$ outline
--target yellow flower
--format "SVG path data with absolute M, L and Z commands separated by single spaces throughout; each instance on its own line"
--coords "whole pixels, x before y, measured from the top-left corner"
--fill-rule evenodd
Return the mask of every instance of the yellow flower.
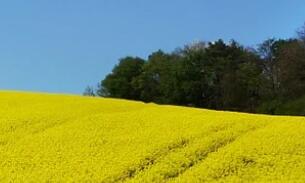
M 0 182 L 204 182 L 295 182 L 305 180 L 305 118 L 299 117 L 259 115 L 219 111 L 153 104 L 123 100 L 85 97 L 69 95 L 62 95 L 1 91 L 0 96 Z

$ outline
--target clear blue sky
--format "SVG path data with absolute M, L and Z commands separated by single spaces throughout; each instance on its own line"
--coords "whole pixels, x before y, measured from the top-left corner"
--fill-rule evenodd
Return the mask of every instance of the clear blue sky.
M 172 51 L 177 47 L 193 41 L 202 40 L 210 41 L 220 38 L 227 40 L 233 38 L 245 45 L 254 46 L 265 39 L 272 37 L 285 38 L 295 36 L 295 30 L 305 22 L 305 0 L 149 0 L 18 0 L 0 1 L 0 89 L 5 89 L 39 91 L 62 93 L 73 93 L 80 94 L 87 85 L 94 85 L 106 75 L 118 61 L 118 59 L 128 55 L 146 57 L 150 53 L 160 48 L 166 51 Z

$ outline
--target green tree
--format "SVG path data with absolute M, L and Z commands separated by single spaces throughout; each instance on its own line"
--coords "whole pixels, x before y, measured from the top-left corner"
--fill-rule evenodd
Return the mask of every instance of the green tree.
M 202 43 L 187 46 L 183 49 L 182 60 L 182 69 L 179 71 L 180 73 L 179 81 L 182 81 L 181 90 L 184 98 L 185 104 L 190 105 L 218 109 L 246 109 L 245 104 L 254 105 L 254 102 L 249 102 L 248 100 L 254 101 L 253 97 L 257 98 L 258 95 L 257 82 L 250 81 L 250 77 L 254 76 L 253 80 L 259 81 L 259 71 L 258 62 L 259 58 L 253 53 L 239 45 L 235 40 L 231 41 L 228 45 L 221 40 L 220 40 L 206 44 Z M 244 88 L 239 87 L 244 83 Z M 242 75 L 244 80 L 239 79 Z
M 273 99 L 277 97 L 280 85 L 279 78 L 278 58 L 280 46 L 282 44 L 283 40 L 277 40 L 273 38 L 265 41 L 261 44 L 259 45 L 258 52 L 260 55 L 262 59 L 262 65 L 261 65 L 263 70 L 262 75 L 265 80 L 261 88 L 265 97 L 266 98 Z
M 175 75 L 176 71 L 177 61 L 176 57 L 173 55 L 164 53 L 164 52 L 160 50 L 153 53 L 148 57 L 148 61 L 144 65 L 142 73 L 134 80 L 133 85 L 136 89 L 140 91 L 140 96 L 141 100 L 148 102 L 152 101 L 159 103 L 174 103 L 175 97 L 174 98 L 175 88 L 177 81 Z
M 218 81 L 216 86 L 216 90 L 218 94 L 216 97 L 219 98 L 212 100 L 219 102 L 218 107 L 222 109 L 226 109 L 243 111 L 247 110 L 253 111 L 255 106 L 257 105 L 257 101 L 259 98 L 259 83 L 260 79 L 259 58 L 252 50 L 246 49 L 242 46 L 237 43 L 236 41 L 232 40 L 221 53 L 215 55 L 223 55 L 220 57 L 214 56 L 218 62 L 216 62 L 214 67 L 217 72 Z
M 171 104 L 186 105 L 216 109 L 220 109 L 246 111 L 258 111 L 270 113 L 276 113 L 277 109 L 282 103 L 291 100 L 297 99 L 305 94 L 305 26 L 298 30 L 298 39 L 290 39 L 284 40 L 271 38 L 260 44 L 257 50 L 245 48 L 233 40 L 227 44 L 222 39 L 210 43 L 200 42 L 190 44 L 171 53 L 166 53 L 160 50 L 152 53 L 148 58 L 147 63 L 142 59 L 135 57 L 124 57 L 105 78 L 100 84 L 97 94 L 101 96 L 105 96 L 130 99 L 151 102 Z M 85 93 L 91 96 L 92 92 L 88 87 Z
M 207 61 L 206 56 L 206 43 L 202 42 L 187 45 L 182 49 L 180 50 L 181 62 L 181 67 L 180 65 L 178 76 L 180 83 L 181 100 L 184 105 L 199 106 L 204 107 L 205 103 L 204 99 L 206 95 L 205 91 L 207 91 L 206 84 L 213 84 L 213 76 L 208 74 L 212 74 L 208 68 L 208 67 L 204 68 L 205 62 Z M 205 79 L 211 80 L 210 82 L 206 82 Z
M 286 45 L 282 47 L 279 57 L 280 79 L 282 96 L 285 100 L 290 99 L 295 99 L 304 95 L 305 93 L 305 49 L 304 42 L 302 42 L 298 40 L 290 40 Z
M 234 94 L 236 95 L 238 99 L 236 103 L 236 106 L 238 106 L 238 110 L 243 111 L 249 111 L 254 112 L 259 104 L 260 100 L 260 88 L 261 80 L 260 73 L 261 75 L 261 70 L 258 64 L 259 60 L 256 56 L 252 55 L 252 57 L 250 54 L 250 57 L 248 61 L 244 63 L 240 64 L 236 74 L 237 79 L 235 84 L 236 86 L 235 91 L 239 91 Z
M 134 79 L 141 74 L 143 66 L 145 62 L 143 59 L 136 57 L 127 57 L 120 59 L 120 60 L 119 64 L 115 66 L 111 73 L 106 76 L 104 80 L 102 80 L 102 81 L 99 88 L 97 92 L 100 96 L 112 97 L 117 98 L 123 98 L 128 99 L 139 100 L 140 98 L 140 91 L 134 88 L 132 84 Z

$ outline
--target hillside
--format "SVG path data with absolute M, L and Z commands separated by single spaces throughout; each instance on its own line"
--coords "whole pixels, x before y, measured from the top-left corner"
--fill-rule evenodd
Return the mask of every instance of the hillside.
M 298 117 L 258 115 L 169 106 L 163 106 L 123 100 L 49 94 L 41 94 L 1 91 L 0 99 L 0 182 L 149 182 L 243 182 L 247 181 L 266 182 L 274 181 L 283 182 L 301 180 L 305 180 L 305 117 Z

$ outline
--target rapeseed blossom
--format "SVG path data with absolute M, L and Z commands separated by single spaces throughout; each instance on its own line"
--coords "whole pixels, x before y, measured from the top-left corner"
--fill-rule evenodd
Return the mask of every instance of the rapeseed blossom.
M 291 182 L 305 180 L 305 118 L 301 117 L 259 115 L 160 105 L 123 100 L 49 94 L 25 93 L 2 91 L 0 95 L 0 182 L 249 182 Z

